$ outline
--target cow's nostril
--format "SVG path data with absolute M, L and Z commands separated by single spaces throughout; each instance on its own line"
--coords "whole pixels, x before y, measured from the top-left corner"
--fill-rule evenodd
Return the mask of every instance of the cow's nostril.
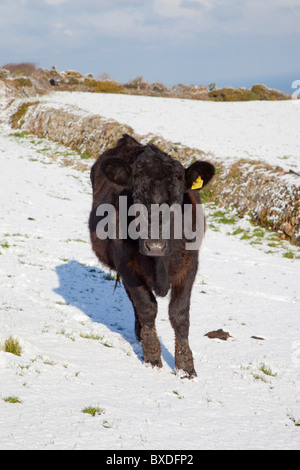
M 147 241 L 145 242 L 145 246 L 149 252 L 150 250 L 151 252 L 151 246 L 148 245 L 150 245 L 149 241 Z

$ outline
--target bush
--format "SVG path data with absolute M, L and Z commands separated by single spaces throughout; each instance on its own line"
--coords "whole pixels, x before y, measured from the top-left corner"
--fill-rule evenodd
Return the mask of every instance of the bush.
M 97 83 L 98 82 L 94 79 L 90 77 L 86 77 L 84 80 L 84 85 L 88 87 L 95 88 Z
M 124 87 L 120 84 L 116 82 L 112 81 L 97 81 L 94 91 L 98 93 L 120 93 L 124 92 Z
M 283 93 L 279 91 L 272 89 L 267 88 L 265 85 L 257 84 L 252 87 L 251 91 L 256 94 L 258 100 L 278 100 L 287 99 L 288 97 Z
M 92 92 L 99 93 L 124 93 L 125 91 L 123 85 L 120 84 L 114 81 L 104 80 L 106 81 L 100 81 L 93 79 L 89 78 L 85 78 L 84 81 L 84 85 L 90 88 Z
M 29 76 L 33 74 L 35 72 L 36 68 L 36 64 L 27 62 L 23 62 L 25 63 L 20 63 L 14 64 L 16 63 L 10 63 L 3 66 L 3 68 L 7 69 L 12 74 Z
M 15 339 L 11 336 L 5 341 L 4 346 L 4 348 L 3 348 L 5 352 L 13 354 L 19 356 L 21 356 L 22 349 L 17 339 Z
M 140 76 L 139 76 L 134 79 L 130 81 L 126 84 L 124 86 L 129 89 L 137 90 L 137 91 L 150 89 L 150 84 L 146 81 Z
M 72 86 L 73 85 L 77 85 L 79 84 L 79 80 L 78 79 L 74 77 L 70 77 L 68 81 L 68 84 Z
M 251 90 L 244 88 L 235 89 L 233 88 L 225 88 L 209 92 L 209 96 L 212 100 L 217 101 L 242 101 L 265 100 L 279 100 L 290 99 L 285 93 L 270 89 L 263 85 L 254 85 Z
M 256 100 L 258 99 L 256 94 L 251 91 L 247 89 L 243 89 L 223 88 L 224 89 L 214 90 L 210 92 L 209 93 L 209 97 L 215 101 L 249 101 Z
M 6 78 L 8 77 L 10 73 L 7 69 L 0 67 L 0 79 L 2 78 Z
M 33 85 L 30 79 L 28 78 L 18 78 L 14 80 L 13 79 L 13 84 L 17 87 L 32 87 Z

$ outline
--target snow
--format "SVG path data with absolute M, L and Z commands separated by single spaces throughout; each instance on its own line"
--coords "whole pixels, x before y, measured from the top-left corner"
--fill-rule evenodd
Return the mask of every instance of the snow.
M 300 168 L 300 101 L 293 100 L 285 101 L 222 102 L 191 101 L 190 100 L 107 94 L 100 94 L 73 92 L 54 92 L 50 95 L 45 96 L 42 100 L 56 106 L 71 105 L 86 111 L 130 125 L 140 135 L 151 133 L 161 136 L 173 142 L 202 150 L 207 153 L 212 153 L 216 159 L 231 161 L 243 158 L 255 160 L 263 160 L 275 166 L 279 165 L 288 171 L 293 170 L 299 172 Z
M 98 263 L 90 247 L 87 223 L 91 202 L 91 189 L 88 174 L 62 165 L 66 150 L 59 145 L 30 136 L 22 138 L 10 135 L 12 131 L 2 123 L 0 127 L 0 289 L 1 293 L 0 345 L 10 336 L 18 339 L 22 347 L 21 357 L 0 351 L 0 449 L 156 449 L 299 449 L 300 397 L 300 331 L 299 260 L 282 257 L 286 246 L 270 254 L 263 248 L 229 235 L 222 225 L 217 232 L 209 227 L 201 250 L 200 265 L 192 296 L 190 340 L 198 377 L 190 381 L 174 374 L 174 335 L 168 320 L 168 299 L 160 299 L 157 327 L 162 346 L 163 369 L 159 370 L 143 365 L 141 347 L 135 340 L 133 311 L 122 285 L 114 291 L 115 283 Z M 134 97 L 113 97 L 111 102 L 126 99 L 140 124 L 139 133 L 153 117 L 144 115 L 144 109 Z M 205 334 L 221 327 L 233 336 L 227 342 L 208 339 Z M 88 406 L 98 406 L 104 411 L 94 417 L 81 411 Z M 88 107 L 98 95 L 83 95 Z M 269 112 L 269 103 L 260 103 L 262 115 Z M 260 371 L 262 364 L 273 371 L 271 377 Z M 21 402 L 13 404 L 3 400 L 16 395 Z M 67 100 L 67 94 L 56 93 L 55 99 Z M 291 146 L 287 152 L 297 156 L 297 147 Z M 273 129 L 274 140 L 279 142 L 276 125 Z M 156 120 L 161 120 L 159 108 Z M 80 157 L 73 152 L 74 161 Z M 252 336 L 265 338 L 256 341 Z M 58 155 L 57 162 L 50 155 Z

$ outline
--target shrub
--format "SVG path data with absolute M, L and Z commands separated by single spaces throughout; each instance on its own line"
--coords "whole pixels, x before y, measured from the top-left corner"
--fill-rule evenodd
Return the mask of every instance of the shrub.
M 32 87 L 33 85 L 30 79 L 28 78 L 18 78 L 14 80 L 13 79 L 13 84 L 17 87 Z
M 79 84 L 79 80 L 78 79 L 74 77 L 70 77 L 68 81 L 69 85 L 77 85 Z
M 218 90 L 214 90 L 209 92 L 209 96 L 212 100 L 217 101 L 242 101 L 265 100 L 279 100 L 290 99 L 285 93 L 270 89 L 263 85 L 254 85 L 251 90 L 244 88 L 240 88 L 236 89 L 232 88 L 223 88 Z
M 13 354 L 19 356 L 21 356 L 22 349 L 17 339 L 15 339 L 11 336 L 5 341 L 4 346 L 4 348 L 3 348 L 5 352 Z
M 91 414 L 92 416 L 99 415 L 103 414 L 105 410 L 97 406 L 89 406 L 84 408 L 81 411 L 86 414 Z
M 99 93 L 124 93 L 125 91 L 124 87 L 122 85 L 117 82 L 108 80 L 101 81 L 90 78 L 85 78 L 84 81 L 84 85 L 90 88 L 92 92 Z
M 143 77 L 139 76 L 134 79 L 130 81 L 126 84 L 124 86 L 129 89 L 132 89 L 140 91 L 141 90 L 145 90 L 150 88 L 150 86 L 148 82 L 143 79 Z
M 87 76 L 84 80 L 84 85 L 91 88 L 95 88 L 97 84 L 97 82 L 94 78 L 88 77 Z
M 250 101 L 258 99 L 256 94 L 249 90 L 245 89 L 222 88 L 224 89 L 214 90 L 210 92 L 209 93 L 209 97 L 215 101 Z
M 0 79 L 2 78 L 6 78 L 8 77 L 10 73 L 7 69 L 0 67 Z
M 98 93 L 120 93 L 124 92 L 124 87 L 118 83 L 117 82 L 109 81 L 98 81 L 94 91 Z
M 288 97 L 283 93 L 279 91 L 272 89 L 267 88 L 265 85 L 259 84 L 257 84 L 252 87 L 251 91 L 256 94 L 258 100 L 277 100 L 288 99 Z
M 5 69 L 9 70 L 11 74 L 22 75 L 30 76 L 31 75 L 35 72 L 36 68 L 36 64 L 27 62 L 23 62 L 25 63 L 10 63 L 3 66 Z

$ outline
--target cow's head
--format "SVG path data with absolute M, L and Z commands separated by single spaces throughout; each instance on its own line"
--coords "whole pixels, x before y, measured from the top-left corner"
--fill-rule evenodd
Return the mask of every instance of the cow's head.
M 173 159 L 153 145 L 147 145 L 144 150 L 135 161 L 131 167 L 125 160 L 115 157 L 107 158 L 102 164 L 102 170 L 108 179 L 114 183 L 123 187 L 131 191 L 134 203 L 139 204 L 143 204 L 147 209 L 149 216 L 151 213 L 151 205 L 159 205 L 166 204 L 170 207 L 174 204 L 182 205 L 185 191 L 192 189 L 199 189 L 207 184 L 213 176 L 215 171 L 213 165 L 204 161 L 196 161 L 192 165 L 185 169 L 181 163 Z M 145 255 L 150 256 L 163 256 L 169 254 L 171 250 L 171 244 L 170 240 L 160 238 L 150 239 L 150 229 L 151 221 L 149 218 L 149 238 L 145 239 L 140 239 L 140 252 Z

